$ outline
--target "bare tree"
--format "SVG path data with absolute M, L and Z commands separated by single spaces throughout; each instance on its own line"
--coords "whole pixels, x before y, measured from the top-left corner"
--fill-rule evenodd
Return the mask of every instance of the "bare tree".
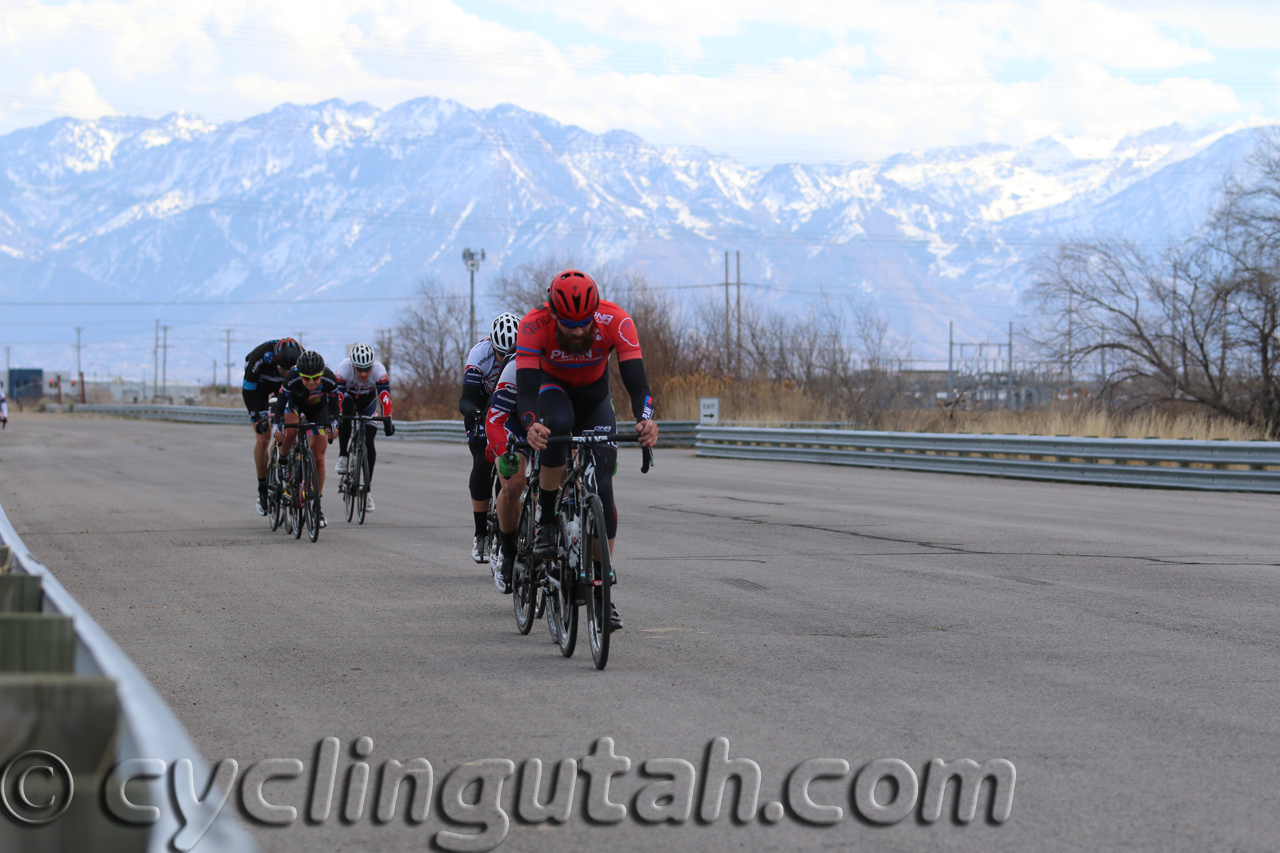
M 435 279 L 428 278 L 419 283 L 417 303 L 404 312 L 395 330 L 399 393 L 410 413 L 417 417 L 440 418 L 457 418 L 457 406 L 465 362 L 471 343 L 468 339 L 469 309 L 463 294 L 447 292 Z
M 529 311 L 539 307 L 546 301 L 547 290 L 553 277 L 558 271 L 575 267 L 571 258 L 550 257 L 542 260 L 523 263 L 510 272 L 503 272 L 494 282 L 493 286 L 497 299 L 509 310 L 521 316 Z
M 1249 257 L 1217 230 L 1182 251 L 1171 251 L 1158 259 L 1150 259 L 1131 244 L 1119 242 L 1066 243 L 1042 268 L 1030 295 L 1041 320 L 1037 340 L 1046 353 L 1071 369 L 1093 361 L 1106 367 L 1103 380 L 1114 398 L 1131 405 L 1173 406 L 1191 404 L 1277 432 L 1279 425 L 1275 369 L 1277 316 L 1276 276 L 1265 269 L 1239 263 Z

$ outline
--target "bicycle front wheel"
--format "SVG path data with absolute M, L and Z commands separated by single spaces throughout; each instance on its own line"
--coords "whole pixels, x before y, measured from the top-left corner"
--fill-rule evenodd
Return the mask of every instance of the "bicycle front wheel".
M 270 452 L 267 475 L 267 512 L 270 529 L 275 532 L 281 524 L 283 515 L 280 494 L 280 475 L 278 465 L 278 449 L 273 442 Z
M 356 505 L 359 524 L 363 524 L 365 520 L 371 473 L 369 469 L 369 463 L 365 447 L 362 442 L 358 449 L 359 457 L 355 478 L 357 499 Z
M 345 516 L 345 520 L 349 523 L 353 520 L 355 509 L 355 488 L 354 484 L 356 479 L 352 473 L 352 460 L 348 456 L 348 469 L 341 477 L 341 483 L 340 487 L 343 496 Z
M 538 614 L 536 605 L 539 591 L 536 568 L 538 564 L 532 553 L 534 537 L 534 517 L 537 511 L 536 487 L 530 486 L 525 489 L 521 504 L 521 513 L 517 528 L 515 566 L 513 580 L 513 601 L 518 629 L 521 634 L 528 635 Z
M 579 611 L 578 611 L 576 578 L 577 568 L 567 556 L 558 558 L 553 564 L 558 572 L 559 586 L 553 586 L 554 593 L 552 601 L 554 617 L 557 623 L 558 644 L 563 657 L 571 657 L 576 647 Z M 569 543 L 563 521 L 558 525 L 561 543 L 560 554 L 565 555 L 570 553 Z
M 290 530 L 296 539 L 300 539 L 305 521 L 304 514 L 304 491 L 305 481 L 301 459 L 294 455 L 290 460 L 290 484 L 289 507 Z
M 611 562 L 608 546 L 607 531 L 602 503 L 599 497 L 593 495 L 590 499 L 582 520 L 584 529 L 582 555 L 584 566 L 589 562 L 592 568 L 586 574 L 589 586 L 587 594 L 588 641 L 596 669 L 604 670 L 608 662 L 611 628 Z M 594 560 L 593 555 L 598 547 L 599 561 Z
M 319 532 L 319 505 L 320 499 L 315 460 L 308 446 L 307 451 L 304 456 L 304 474 L 306 481 L 304 511 L 306 515 L 308 538 L 313 543 L 318 540 Z

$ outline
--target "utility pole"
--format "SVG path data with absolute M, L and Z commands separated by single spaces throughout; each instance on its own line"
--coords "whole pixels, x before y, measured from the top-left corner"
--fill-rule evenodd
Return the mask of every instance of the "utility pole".
M 168 348 L 167 339 L 167 333 L 170 327 L 168 324 L 161 327 L 163 331 L 163 342 L 162 347 L 164 353 L 162 363 L 163 365 L 161 377 L 161 397 L 167 401 L 168 397 L 167 392 L 167 352 Z
M 730 357 L 731 348 L 730 341 L 731 330 L 730 297 L 729 256 L 727 249 L 724 254 L 725 278 L 725 345 L 724 349 L 726 365 L 725 374 L 728 374 L 727 363 Z
M 470 274 L 470 314 L 468 348 L 476 342 L 475 297 L 475 274 L 478 270 L 481 262 L 485 259 L 485 250 L 481 248 L 478 254 L 469 248 L 465 248 L 462 254 L 462 258 Z
M 232 363 L 230 357 L 231 335 L 234 329 L 223 329 L 226 336 L 226 387 L 225 391 L 229 397 L 231 393 L 230 388 L 230 375 Z M 215 371 L 215 385 L 216 383 L 216 369 Z
M 158 318 L 156 321 L 153 354 L 154 365 L 153 366 L 153 375 L 152 398 L 157 400 L 159 387 L 159 357 L 160 335 L 160 322 Z
M 1008 349 L 1008 368 L 1007 379 L 1006 408 L 1013 408 L 1013 322 L 1010 321 L 1009 326 Z
M 381 362 L 388 372 L 389 375 L 392 369 L 393 347 L 393 329 L 387 329 L 385 330 L 377 330 L 376 337 L 378 353 Z
M 84 377 L 81 365 L 81 334 L 83 327 L 75 327 L 77 338 L 76 344 L 77 358 L 77 373 L 80 390 L 80 401 L 82 404 L 86 403 L 86 395 L 84 381 Z
M 740 379 L 742 368 L 741 360 L 742 350 L 742 343 L 741 328 L 742 324 L 741 309 L 741 275 L 740 250 L 735 250 L 736 268 L 736 280 L 737 284 L 736 297 L 736 374 Z

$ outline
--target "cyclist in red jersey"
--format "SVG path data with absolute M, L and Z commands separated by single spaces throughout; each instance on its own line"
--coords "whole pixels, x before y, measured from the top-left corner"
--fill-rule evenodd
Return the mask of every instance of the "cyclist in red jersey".
M 620 306 L 600 299 L 595 280 L 577 269 L 558 272 L 548 290 L 548 303 L 526 315 L 520 323 L 516 344 L 517 411 L 531 446 L 541 452 L 540 499 L 542 519 L 551 519 L 565 471 L 568 450 L 564 444 L 547 445 L 547 438 L 591 431 L 614 433 L 618 429 L 609 390 L 607 370 L 610 353 L 617 353 L 622 380 L 629 394 L 641 445 L 651 447 L 657 442 L 658 432 L 634 322 Z M 617 526 L 612 480 L 617 451 L 616 444 L 603 450 L 596 483 L 603 505 L 611 552 Z M 554 525 L 545 523 L 539 526 L 534 551 L 541 558 L 555 557 Z M 612 617 L 615 631 L 623 626 L 615 608 Z

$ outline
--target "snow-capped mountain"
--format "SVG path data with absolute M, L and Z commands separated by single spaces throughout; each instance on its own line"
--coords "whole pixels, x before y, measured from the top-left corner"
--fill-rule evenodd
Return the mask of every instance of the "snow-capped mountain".
M 921 354 L 945 347 L 947 320 L 970 339 L 1003 327 L 1014 311 L 1028 262 L 1063 238 L 1119 233 L 1154 249 L 1190 234 L 1210 209 L 1226 175 L 1256 143 L 1257 129 L 1195 132 L 1174 125 L 1104 145 L 1050 137 L 1023 147 L 984 145 L 902 154 L 874 163 L 748 167 L 706 151 L 655 146 L 625 131 L 594 134 L 509 105 L 475 111 L 449 101 L 421 98 L 384 111 L 367 104 L 286 105 L 252 119 L 218 125 L 185 113 L 154 120 L 116 116 L 93 121 L 62 119 L 0 137 L 0 301 L 130 303 L 128 307 L 3 306 L 1 329 L 27 363 L 68 363 L 65 345 L 45 341 L 80 323 L 99 344 L 102 372 L 135 371 L 152 360 L 151 317 L 165 318 L 178 341 L 171 356 L 176 375 L 206 375 L 220 326 L 238 328 L 233 360 L 256 340 L 297 329 L 334 345 L 394 324 L 397 304 L 426 274 L 465 290 L 464 246 L 488 250 L 476 284 L 483 298 L 488 279 L 525 261 L 569 255 L 585 266 L 637 267 L 661 286 L 684 287 L 723 280 L 723 251 L 742 250 L 742 277 L 761 298 L 797 305 L 856 292 L 878 303 Z M 484 316 L 502 306 L 481 302 Z

